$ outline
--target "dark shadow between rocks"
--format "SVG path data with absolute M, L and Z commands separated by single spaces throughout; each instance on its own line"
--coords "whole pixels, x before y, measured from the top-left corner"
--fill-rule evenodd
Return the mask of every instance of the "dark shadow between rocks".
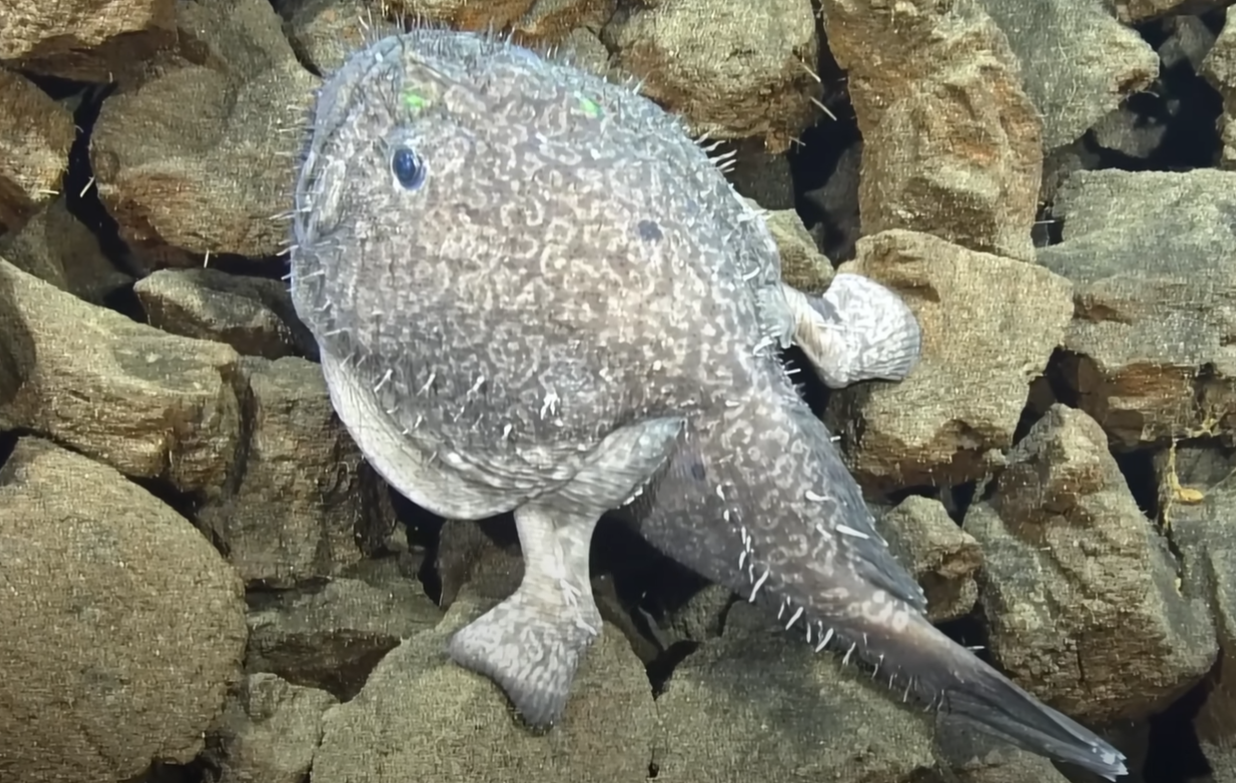
M 1148 749 L 1143 773 L 1146 783 L 1190 783 L 1197 780 L 1206 780 L 1212 771 L 1200 745 L 1193 722 L 1209 693 L 1208 677 L 1162 712 L 1150 718 Z M 1216 668 L 1222 664 L 1217 661 Z
M 1128 487 L 1143 514 L 1150 520 L 1157 520 L 1159 516 L 1158 477 L 1154 462 L 1154 449 L 1139 449 L 1133 451 L 1113 452 L 1113 456 L 1124 477 Z

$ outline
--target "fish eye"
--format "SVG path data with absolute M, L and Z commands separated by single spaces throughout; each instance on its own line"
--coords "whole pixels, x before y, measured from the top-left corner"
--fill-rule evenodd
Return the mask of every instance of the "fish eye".
M 414 150 L 406 146 L 400 146 L 395 149 L 391 156 L 391 170 L 396 180 L 402 188 L 411 192 L 421 187 L 425 179 L 426 171 L 424 164 Z

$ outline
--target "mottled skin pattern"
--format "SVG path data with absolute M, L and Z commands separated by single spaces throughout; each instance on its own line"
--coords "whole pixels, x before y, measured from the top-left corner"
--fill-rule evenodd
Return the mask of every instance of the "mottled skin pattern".
M 333 403 L 369 460 L 397 489 L 422 506 L 451 518 L 474 520 L 513 509 L 527 568 L 518 593 L 456 634 L 448 649 L 459 664 L 495 679 L 530 724 L 549 724 L 561 715 L 580 657 L 601 629 L 588 584 L 587 547 L 600 514 L 622 506 L 650 542 L 699 573 L 760 601 L 820 648 L 831 641 L 880 665 L 897 683 L 1032 751 L 1079 763 L 1108 777 L 1124 772 L 1122 756 L 1085 729 L 1042 705 L 929 625 L 920 588 L 890 554 L 823 424 L 803 405 L 779 360 L 775 345 L 802 331 L 803 302 L 787 302 L 772 236 L 675 120 L 631 90 L 486 37 L 430 29 L 381 40 L 354 56 L 322 87 L 297 191 L 292 280 L 294 303 L 319 342 Z M 909 342 L 893 310 L 866 309 L 860 285 L 844 296 L 807 303 L 850 349 L 852 367 L 836 368 L 835 381 L 904 375 Z M 863 350 L 882 340 L 898 344 L 864 359 Z

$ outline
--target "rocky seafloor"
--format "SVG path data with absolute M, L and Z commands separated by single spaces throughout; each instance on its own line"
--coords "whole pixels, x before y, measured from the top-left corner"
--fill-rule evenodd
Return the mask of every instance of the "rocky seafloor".
M 571 51 L 581 65 L 616 79 L 639 78 L 646 94 L 735 151 L 734 186 L 768 211 L 789 282 L 822 292 L 838 267 L 873 276 L 902 294 L 924 326 L 924 359 L 909 379 L 828 393 L 803 372 L 803 393 L 835 432 L 886 534 L 927 590 L 933 619 L 1041 699 L 1102 732 L 1130 757 L 1130 782 L 1236 781 L 1236 550 L 1236 10 L 1214 0 L 409 0 L 5 0 L 0 6 L 0 783 L 90 782 L 381 783 L 388 781 L 816 781 L 1009 783 L 1090 779 L 1003 745 L 956 733 L 938 714 L 902 707 L 895 695 L 653 551 L 622 527 L 602 524 L 594 550 L 594 583 L 607 626 L 586 660 L 562 725 L 543 737 L 523 730 L 495 685 L 448 662 L 447 636 L 511 591 L 522 571 L 511 520 L 444 523 L 395 495 L 367 465 L 332 411 L 311 339 L 293 314 L 283 277 L 292 174 L 315 85 L 387 20 L 417 18 Z

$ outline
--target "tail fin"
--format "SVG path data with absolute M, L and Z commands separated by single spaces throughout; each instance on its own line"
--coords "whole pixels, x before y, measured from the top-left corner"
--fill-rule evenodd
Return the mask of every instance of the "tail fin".
M 842 637 L 853 634 L 865 658 L 879 663 L 880 670 L 888 674 L 890 666 L 908 690 L 928 700 L 932 705 L 980 730 L 1028 751 L 1082 767 L 1110 781 L 1127 774 L 1124 755 L 1085 727 L 1047 706 L 937 629 L 921 614 L 906 607 L 907 624 L 897 631 L 898 623 L 884 623 L 862 617 L 843 620 L 837 630 Z

